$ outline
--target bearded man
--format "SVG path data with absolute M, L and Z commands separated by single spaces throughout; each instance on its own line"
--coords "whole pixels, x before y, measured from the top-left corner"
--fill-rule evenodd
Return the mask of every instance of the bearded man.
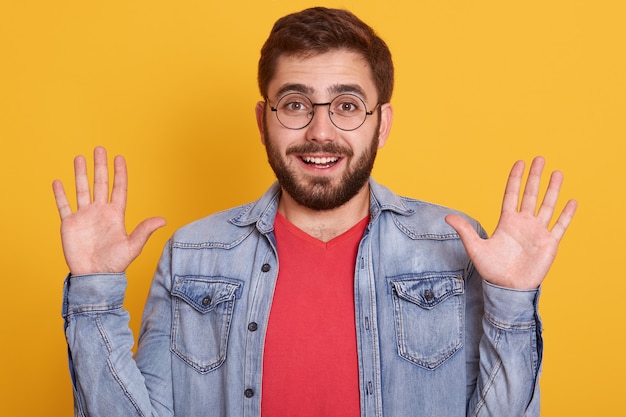
M 64 313 L 77 416 L 404 416 L 537 416 L 539 412 L 539 379 L 542 360 L 541 327 L 537 310 L 539 288 L 554 259 L 557 247 L 573 216 L 577 203 L 570 201 L 549 230 L 563 175 L 555 171 L 541 204 L 537 203 L 544 158 L 534 159 L 520 202 L 524 163 L 515 163 L 507 184 L 500 223 L 490 239 L 476 221 L 444 207 L 396 195 L 370 177 L 377 150 L 387 142 L 392 122 L 393 65 L 388 47 L 372 29 L 348 11 L 315 7 L 278 19 L 260 54 L 258 78 L 262 99 L 254 108 L 261 138 L 278 181 L 255 202 L 210 216 L 179 229 L 165 246 L 146 304 L 135 358 L 131 351 L 134 340 L 123 305 L 127 269 L 154 230 L 166 224 L 163 218 L 146 219 L 128 236 L 124 226 L 127 180 L 125 161 L 117 156 L 110 202 L 105 149 L 95 148 L 95 174 L 92 200 L 84 156 L 76 158 L 77 211 L 73 212 L 59 180 L 53 186 L 62 223 L 62 243 L 70 272 L 65 285 Z

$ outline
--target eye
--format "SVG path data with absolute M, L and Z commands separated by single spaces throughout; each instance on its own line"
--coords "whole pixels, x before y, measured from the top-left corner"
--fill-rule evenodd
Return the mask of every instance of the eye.
M 350 112 L 355 110 L 356 108 L 356 107 L 354 103 L 344 102 L 342 103 L 340 103 L 339 109 L 342 111 Z
M 351 95 L 341 95 L 336 98 L 333 102 L 333 112 L 341 116 L 347 116 L 352 115 L 359 114 L 363 112 L 365 108 L 363 101 L 359 98 L 355 96 Z
M 301 95 L 297 94 L 291 94 L 286 96 L 285 96 L 279 100 L 279 107 L 281 112 L 289 113 L 293 114 L 300 113 L 306 113 L 310 111 L 311 106 L 309 100 L 305 97 Z
M 298 111 L 303 109 L 305 105 L 301 102 L 293 101 L 290 102 L 285 102 L 283 106 L 283 109 L 290 111 Z

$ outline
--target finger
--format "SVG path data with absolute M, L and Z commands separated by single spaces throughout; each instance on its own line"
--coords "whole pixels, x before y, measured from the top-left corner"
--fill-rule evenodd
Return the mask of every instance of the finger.
M 543 169 L 545 165 L 545 159 L 542 157 L 536 157 L 531 164 L 520 207 L 520 212 L 526 212 L 534 216 L 536 212 L 537 208 L 538 197 Z
M 465 248 L 471 259 L 477 251 L 477 246 L 482 240 L 476 231 L 468 221 L 459 215 L 451 214 L 445 217 L 445 221 L 458 233 Z
M 66 195 L 62 182 L 58 180 L 54 180 L 52 184 L 53 190 L 55 197 L 56 204 L 61 220 L 72 214 L 72 210 Z
M 138 255 L 142 250 L 150 236 L 158 229 L 166 225 L 166 220 L 161 217 L 152 217 L 141 222 L 133 231 L 129 236 L 130 245 L 135 254 Z
M 116 156 L 114 160 L 114 170 L 113 187 L 111 197 L 111 202 L 125 209 L 127 198 L 127 189 L 128 185 L 127 170 L 126 164 L 124 158 L 121 156 Z
M 563 180 L 563 174 L 559 171 L 554 171 L 551 175 L 548 187 L 540 208 L 536 216 L 547 226 L 550 222 L 552 218 L 558 198 Z
M 578 204 L 576 200 L 569 200 L 560 215 L 552 229 L 552 233 L 555 238 L 560 241 L 564 235 L 572 220 L 577 209 Z
M 75 181 L 77 204 L 78 209 L 88 206 L 91 202 L 90 188 L 87 173 L 85 157 L 81 156 L 77 156 L 74 161 Z
M 94 202 L 103 203 L 107 203 L 109 190 L 108 181 L 108 177 L 107 156 L 105 148 L 99 146 L 94 149 L 94 197 L 93 195 Z
M 502 207 L 502 212 L 517 212 L 519 205 L 519 197 L 524 169 L 525 169 L 525 165 L 524 161 L 517 161 L 513 166 L 510 172 L 505 189 Z

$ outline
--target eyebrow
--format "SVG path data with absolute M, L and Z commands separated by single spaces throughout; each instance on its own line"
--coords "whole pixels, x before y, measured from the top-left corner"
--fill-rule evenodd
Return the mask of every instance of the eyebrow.
M 303 94 L 307 95 L 312 94 L 315 90 L 303 84 L 298 84 L 292 83 L 294 84 L 285 84 L 277 91 L 276 96 L 279 98 L 283 96 L 288 93 L 292 93 L 294 92 Z
M 358 95 L 365 100 L 367 96 L 364 91 L 359 85 L 353 84 L 334 84 L 327 89 L 329 94 L 341 94 L 348 93 Z M 310 95 L 314 93 L 315 89 L 303 84 L 292 83 L 283 85 L 276 94 L 279 98 L 288 93 L 300 93 L 306 95 Z
M 364 99 L 368 98 L 364 91 L 359 85 L 353 84 L 337 84 L 329 88 L 329 92 L 333 93 L 338 94 L 348 93 L 357 95 Z

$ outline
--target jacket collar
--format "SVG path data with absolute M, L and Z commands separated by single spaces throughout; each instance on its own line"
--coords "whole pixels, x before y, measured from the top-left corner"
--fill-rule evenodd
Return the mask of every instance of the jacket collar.
M 255 223 L 259 231 L 264 234 L 273 231 L 275 217 L 281 193 L 281 189 L 278 183 L 274 182 L 268 190 L 257 200 L 242 207 L 230 221 L 234 225 L 242 227 L 248 226 Z M 379 184 L 371 177 L 369 181 L 370 189 L 370 222 L 375 222 L 383 211 L 391 211 L 400 215 L 409 215 L 414 211 L 407 207 L 403 198 L 397 195 L 385 186 Z

